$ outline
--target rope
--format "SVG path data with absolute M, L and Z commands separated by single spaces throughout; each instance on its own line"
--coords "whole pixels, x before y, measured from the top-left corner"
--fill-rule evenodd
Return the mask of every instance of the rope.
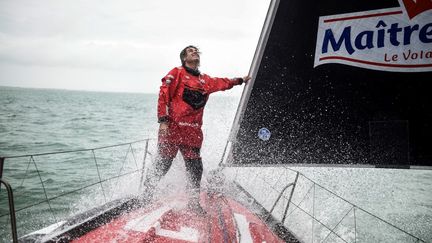
M 138 165 L 137 167 L 136 161 L 134 157 L 133 150 L 131 144 L 129 144 L 129 146 L 125 156 L 123 160 L 122 165 L 120 169 L 118 174 L 120 175 L 122 172 L 125 165 L 126 161 L 128 157 L 129 151 L 131 151 L 133 157 L 135 162 L 136 169 L 138 170 Z M 119 178 L 116 182 L 115 188 L 118 188 L 119 186 Z M 112 199 L 113 193 L 110 197 L 110 201 Z
M 119 173 L 120 175 L 125 165 L 126 160 L 128 155 L 131 148 L 131 146 L 129 146 L 125 156 L 124 157 L 121 168 L 120 168 Z M 117 185 L 116 186 L 117 188 Z
M 144 142 L 148 143 L 151 138 L 146 138 L 148 139 L 139 140 L 127 143 L 122 143 L 113 145 L 105 146 L 89 149 L 82 149 L 66 151 L 62 151 L 45 153 L 41 153 L 30 155 L 23 155 L 4 157 L 6 159 L 13 159 L 18 158 L 29 157 L 26 168 L 25 174 L 20 183 L 20 186 L 22 186 L 27 178 L 29 173 L 30 163 L 33 162 L 38 176 L 41 183 L 45 198 L 45 200 L 39 201 L 27 206 L 25 206 L 14 211 L 18 212 L 44 203 L 48 203 L 49 209 L 53 216 L 57 220 L 55 214 L 50 201 L 85 189 L 93 186 L 97 184 L 100 184 L 103 194 L 106 203 L 107 200 L 106 194 L 102 183 L 109 181 L 142 171 L 146 168 L 139 169 L 138 167 L 132 145 L 133 144 Z M 93 159 L 95 163 L 99 181 L 62 194 L 49 198 L 39 169 L 35 160 L 34 157 L 39 156 L 53 155 L 69 153 L 87 152 L 92 151 Z M 117 176 L 113 176 L 104 180 L 102 180 L 98 162 L 95 154 L 95 150 L 99 150 L 117 147 L 129 145 L 127 153 L 123 162 L 123 167 L 130 149 L 135 163 L 136 170 L 126 173 L 122 174 L 120 170 Z M 146 145 L 144 153 L 149 153 Z M 5 214 L 0 216 L 0 218 L 9 215 Z M 22 191 L 23 192 L 17 195 L 21 195 L 26 192 Z
M 323 242 L 325 242 L 328 237 L 329 237 L 331 233 L 334 233 L 334 231 L 345 218 L 354 208 L 353 206 L 351 209 L 347 211 L 347 212 L 331 230 L 324 239 Z M 354 223 L 356 220 L 356 218 L 354 218 Z
M 91 187 L 96 185 L 100 183 L 106 182 L 117 178 L 120 177 L 127 176 L 138 172 L 142 170 L 134 170 L 136 171 L 132 171 L 119 176 L 115 176 L 101 181 L 99 182 L 92 183 L 90 184 L 74 190 L 61 194 L 57 196 L 51 197 L 50 200 L 54 200 L 65 196 Z M 48 199 L 46 199 L 24 207 L 14 210 L 17 212 L 39 205 L 48 201 Z M 2 214 L 4 215 L 0 215 L 0 218 L 6 216 L 10 215 L 8 214 Z
M 313 183 L 304 196 L 298 205 L 297 206 L 294 202 L 290 202 L 295 206 L 302 211 L 308 215 L 313 219 L 314 219 L 326 228 L 330 230 L 331 231 L 332 230 L 317 219 L 315 219 L 314 215 L 311 215 L 301 208 L 300 206 L 306 198 L 306 197 L 310 192 L 312 188 L 313 188 L 315 192 L 315 185 L 318 186 L 332 195 L 352 206 L 352 208 L 358 209 L 381 221 L 394 228 L 412 237 L 418 241 L 420 242 L 424 242 L 424 241 L 408 232 L 398 227 L 379 217 L 365 210 L 350 202 L 333 192 L 319 184 L 314 181 L 303 174 L 297 171 L 290 168 L 284 168 L 291 171 L 297 173 L 309 181 Z M 265 180 L 261 178 L 261 173 L 257 173 L 257 174 L 253 179 L 257 177 L 263 181 Z M 288 218 L 295 210 L 294 208 L 294 210 L 290 212 L 287 216 Z M 340 219 L 343 220 L 346 216 L 346 215 Z M 270 185 L 267 181 L 266 184 Z M 334 231 L 333 234 L 337 235 Z M 315 200 L 315 194 L 313 199 Z M 355 229 L 355 235 L 356 233 L 356 228 Z M 282 197 L 286 198 L 285 196 Z M 355 213 L 354 216 L 355 218 Z M 355 226 L 356 227 L 356 223 Z
M 49 152 L 45 153 L 33 154 L 22 155 L 10 156 L 4 156 L 3 158 L 7 159 L 18 158 L 34 156 L 35 158 L 36 156 L 49 155 L 60 154 L 78 152 L 87 152 L 93 150 L 98 150 L 115 147 L 121 146 L 138 143 L 148 141 L 148 140 L 152 140 L 152 138 L 148 138 L 146 139 L 133 141 L 133 142 L 124 143 L 112 145 L 105 146 L 87 149 L 81 149 L 65 151 Z
M 132 157 L 133 158 L 136 169 L 138 169 L 138 167 L 135 155 L 134 150 L 132 146 L 132 144 L 130 144 L 130 146 Z
M 105 202 L 107 202 L 106 196 L 105 193 L 103 186 L 104 185 L 100 182 L 102 181 L 98 165 L 94 150 L 92 150 L 92 152 L 94 160 L 96 167 L 97 172 L 99 179 L 99 181 L 101 188 L 104 198 Z
M 33 157 L 34 156 L 31 156 L 31 160 L 32 160 L 34 164 L 42 186 L 46 200 L 50 209 L 50 211 L 52 214 L 56 222 L 57 221 L 58 221 L 51 206 L 51 204 L 48 198 L 48 197 L 43 181 L 38 168 L 36 163 Z
M 345 242 L 347 243 L 349 243 L 345 240 L 335 232 L 333 232 L 330 228 L 320 221 L 301 208 L 301 207 L 292 202 L 291 201 L 292 205 L 293 205 L 299 209 L 312 218 L 312 220 L 316 220 L 316 221 L 327 229 L 332 233 Z
M 368 214 L 373 217 L 378 219 L 383 222 L 393 227 L 410 236 L 416 239 L 423 241 L 423 240 L 400 228 L 381 218 L 365 210 L 350 202 L 343 198 L 326 188 L 315 182 L 304 175 L 300 173 L 300 174 L 308 180 L 315 184 L 326 191 L 340 199 L 358 209 Z

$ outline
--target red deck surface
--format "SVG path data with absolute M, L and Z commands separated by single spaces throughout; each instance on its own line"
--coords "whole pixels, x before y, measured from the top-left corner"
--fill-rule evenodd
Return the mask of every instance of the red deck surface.
M 162 202 L 158 202 L 144 209 L 142 208 L 123 215 L 73 241 L 74 243 L 83 242 L 155 242 L 159 243 L 176 242 L 257 242 L 283 242 L 256 216 L 245 207 L 233 200 L 222 196 L 212 196 L 202 193 L 201 198 L 201 204 L 207 214 L 201 215 L 196 213 L 186 208 L 186 198 L 181 196 L 171 198 L 167 198 Z

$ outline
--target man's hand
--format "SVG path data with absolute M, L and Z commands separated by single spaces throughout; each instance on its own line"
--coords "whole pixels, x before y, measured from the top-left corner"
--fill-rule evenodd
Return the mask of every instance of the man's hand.
M 247 76 L 245 76 L 242 78 L 244 83 L 247 84 L 248 82 L 251 78 L 248 74 Z
M 166 122 L 161 122 L 160 125 L 159 130 L 159 134 L 163 136 L 169 135 L 168 134 L 168 123 Z

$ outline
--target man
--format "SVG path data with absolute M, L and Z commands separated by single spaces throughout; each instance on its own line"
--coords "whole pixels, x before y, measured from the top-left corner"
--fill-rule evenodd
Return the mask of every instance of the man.
M 188 46 L 181 51 L 180 56 L 182 66 L 174 68 L 162 79 L 158 102 L 158 122 L 160 123 L 158 141 L 158 156 L 155 166 L 155 170 L 145 183 L 149 195 L 153 195 L 153 190 L 156 184 L 168 171 L 179 149 L 185 161 L 186 172 L 188 179 L 188 187 L 191 192 L 191 198 L 187 207 L 200 213 L 204 212 L 199 203 L 200 183 L 203 171 L 203 167 L 200 152 L 203 140 L 203 134 L 201 128 L 204 108 L 210 94 L 214 92 L 226 90 L 231 88 L 235 85 L 239 85 L 250 80 L 249 76 L 231 79 L 225 78 L 214 78 L 199 72 L 200 61 L 200 51 L 194 46 Z

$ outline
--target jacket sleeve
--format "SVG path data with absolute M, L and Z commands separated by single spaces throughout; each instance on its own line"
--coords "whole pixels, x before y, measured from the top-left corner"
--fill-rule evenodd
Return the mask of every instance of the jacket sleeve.
M 219 91 L 223 91 L 229 89 L 230 89 L 235 85 L 240 85 L 243 83 L 243 79 L 241 78 L 223 78 L 209 77 L 211 81 L 209 83 L 209 92 L 211 93 Z
M 169 119 L 169 108 L 171 100 L 178 85 L 179 80 L 178 79 L 178 68 L 173 68 L 167 75 L 162 78 L 162 83 L 160 87 L 157 110 L 158 121 L 159 123 L 168 121 Z

